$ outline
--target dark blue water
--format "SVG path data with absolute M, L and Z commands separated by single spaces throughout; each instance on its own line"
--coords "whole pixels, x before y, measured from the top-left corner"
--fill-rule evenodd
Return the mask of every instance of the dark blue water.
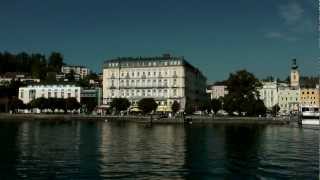
M 0 179 L 109 179 L 113 178 L 134 179 L 318 179 L 319 169 L 319 130 L 284 126 L 238 125 L 156 125 L 150 127 L 140 124 L 131 123 L 123 124 L 100 122 L 38 122 L 0 122 L 0 138 L 1 142 L 0 155 Z

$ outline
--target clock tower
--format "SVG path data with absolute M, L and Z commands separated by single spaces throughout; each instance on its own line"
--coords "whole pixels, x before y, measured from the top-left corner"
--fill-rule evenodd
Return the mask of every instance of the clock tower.
M 293 59 L 292 62 L 290 81 L 290 86 L 294 88 L 299 88 L 300 84 L 300 76 L 297 64 L 296 59 Z

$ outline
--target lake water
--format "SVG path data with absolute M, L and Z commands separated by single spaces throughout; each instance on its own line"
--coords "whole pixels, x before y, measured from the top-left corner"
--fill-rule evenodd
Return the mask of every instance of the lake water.
M 135 179 L 319 179 L 319 131 L 315 129 L 291 127 L 287 126 L 245 125 L 214 125 L 210 124 L 174 125 L 158 125 L 148 126 L 136 123 L 81 122 L 45 122 L 36 121 L 32 122 L 0 122 L 0 138 L 1 142 L 0 155 L 0 179 L 107 179 L 112 178 Z

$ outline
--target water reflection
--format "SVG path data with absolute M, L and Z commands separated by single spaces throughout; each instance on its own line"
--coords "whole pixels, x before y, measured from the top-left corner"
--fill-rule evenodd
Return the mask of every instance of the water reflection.
M 143 179 L 246 179 L 261 179 L 265 178 L 284 179 L 296 178 L 301 179 L 318 179 L 319 141 L 318 130 L 301 129 L 282 126 L 267 126 L 203 125 L 163 125 L 145 126 L 144 124 L 130 123 L 80 122 L 75 121 L 65 122 L 53 122 L 35 121 L 33 122 L 21 122 L 0 123 L 0 139 L 2 143 L 0 150 L 0 179 L 15 179 L 19 178 L 32 179 L 106 179 L 110 178 Z

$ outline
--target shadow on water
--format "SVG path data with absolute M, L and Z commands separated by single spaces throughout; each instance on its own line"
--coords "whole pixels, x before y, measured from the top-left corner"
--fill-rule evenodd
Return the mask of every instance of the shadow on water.
M 226 162 L 225 163 L 225 167 L 227 171 L 226 178 L 229 179 L 235 179 L 233 178 L 242 179 L 255 178 L 257 174 L 259 165 L 259 151 L 261 146 L 262 140 L 262 134 L 264 133 L 266 126 L 257 125 L 252 125 L 248 126 L 225 126 L 225 158 Z
M 2 145 L 0 148 L 0 178 L 1 180 L 12 179 L 16 179 L 17 172 L 16 169 L 17 161 L 16 161 L 19 155 L 19 149 L 17 146 L 17 138 L 19 130 L 19 126 L 16 125 L 18 124 L 12 123 L 1 123 L 0 126 L 0 141 Z
M 258 154 L 260 143 L 261 134 L 262 134 L 265 128 L 264 126 L 251 126 L 243 125 L 239 126 L 225 125 L 214 125 L 210 126 L 207 125 L 203 126 L 186 127 L 186 135 L 185 144 L 186 148 L 185 163 L 184 167 L 188 173 L 185 176 L 186 179 L 210 179 L 215 178 L 219 179 L 223 178 L 228 179 L 242 179 L 255 178 L 255 174 L 259 163 Z

